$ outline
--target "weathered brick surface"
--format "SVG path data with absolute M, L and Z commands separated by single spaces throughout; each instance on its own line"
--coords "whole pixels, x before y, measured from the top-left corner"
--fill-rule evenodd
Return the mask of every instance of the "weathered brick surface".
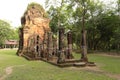
M 25 10 L 25 12 L 21 19 L 21 24 L 22 26 L 19 31 L 19 39 L 20 37 L 19 44 L 19 48 L 17 54 L 19 55 L 26 56 L 30 58 L 36 58 L 37 55 L 38 57 L 38 52 L 40 55 L 39 50 L 41 49 L 40 45 L 43 44 L 43 41 L 46 40 L 45 33 L 47 33 L 52 30 L 50 29 L 49 24 L 50 20 L 47 18 L 45 18 L 45 13 L 44 15 L 45 11 L 43 9 L 39 10 L 41 9 L 37 7 L 39 6 L 34 6 L 36 5 L 32 6 L 28 9 L 28 7 L 26 12 Z M 42 49 L 41 52 L 43 51 Z
M 45 19 L 42 15 L 42 13 L 40 13 L 37 9 L 37 8 L 32 9 L 32 8 L 29 10 L 27 10 L 22 18 L 21 22 L 23 27 L 23 39 L 24 47 L 27 47 L 27 42 L 29 38 L 30 37 L 35 34 L 39 35 L 40 37 L 41 42 L 44 38 L 45 31 L 46 32 L 50 31 L 49 24 L 50 20 L 46 18 Z

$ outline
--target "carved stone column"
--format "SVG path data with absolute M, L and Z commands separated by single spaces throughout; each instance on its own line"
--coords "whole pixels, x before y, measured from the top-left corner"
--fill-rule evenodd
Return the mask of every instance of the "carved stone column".
M 57 39 L 54 38 L 53 41 L 53 55 L 56 56 L 57 56 Z
M 52 36 L 52 32 L 48 32 L 48 36 L 47 47 L 47 59 L 50 60 L 48 59 L 52 58 L 53 47 Z
M 70 32 L 68 32 L 67 35 L 68 46 L 68 50 L 67 57 L 68 59 L 72 59 L 73 58 L 72 51 L 72 33 Z
M 86 44 L 87 46 L 86 41 L 86 37 L 87 31 L 85 30 L 82 31 L 82 36 L 81 47 L 82 51 L 81 56 L 81 60 L 85 62 L 88 62 L 87 53 L 87 48 Z
M 22 53 L 21 53 L 23 49 L 23 41 L 24 43 L 23 38 L 23 28 L 19 28 L 19 47 L 17 53 L 17 55 L 21 56 Z
M 48 36 L 46 31 L 44 35 L 43 45 L 42 54 L 41 53 L 42 58 L 46 58 L 47 54 L 46 56 L 47 52 L 47 40 Z
M 65 58 L 64 51 L 64 28 L 59 28 L 59 48 L 58 55 L 58 59 L 57 63 L 59 63 L 64 62 Z

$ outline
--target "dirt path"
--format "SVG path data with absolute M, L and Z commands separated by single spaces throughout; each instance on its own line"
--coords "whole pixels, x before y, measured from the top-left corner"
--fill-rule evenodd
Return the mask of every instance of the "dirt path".
M 97 74 L 100 74 L 105 75 L 111 78 L 113 78 L 119 80 L 120 80 L 120 74 L 114 74 L 106 72 L 102 70 L 101 71 L 99 67 L 88 67 L 80 68 L 70 67 L 72 68 L 68 68 L 71 69 L 83 70 Z M 14 67 L 25 66 L 23 65 L 19 65 L 17 66 L 10 66 L 5 68 L 5 73 L 1 78 L 0 76 L 0 80 L 4 80 L 6 77 L 12 73 Z
M 10 66 L 5 68 L 5 73 L 1 78 L 0 76 L 0 80 L 3 80 L 9 75 L 13 72 L 13 68 L 16 67 L 23 66 L 25 65 L 19 65 L 15 66 Z
M 13 70 L 13 66 L 9 66 L 11 67 L 7 67 L 5 70 L 5 74 L 1 77 L 0 76 L 0 80 L 4 80 L 7 76 L 11 74 Z
M 115 55 L 109 54 L 104 54 L 106 53 L 102 54 L 96 54 L 99 55 L 111 57 L 120 58 L 120 55 L 116 54 Z

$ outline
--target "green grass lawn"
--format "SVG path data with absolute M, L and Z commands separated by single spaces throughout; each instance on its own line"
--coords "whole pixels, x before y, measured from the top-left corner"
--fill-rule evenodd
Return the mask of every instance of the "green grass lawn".
M 71 67 L 67 68 L 60 68 L 44 62 L 40 61 L 29 61 L 22 57 L 17 56 L 16 54 L 16 50 L 0 50 L 0 76 L 1 78 L 4 74 L 5 76 L 5 68 L 12 66 L 12 73 L 5 78 L 5 80 L 118 80 L 114 78 L 112 78 L 109 76 L 105 75 L 105 73 L 101 73 L 89 70 L 87 70 L 83 68 L 75 68 Z M 97 54 L 91 54 L 89 55 L 88 56 L 89 60 L 92 61 L 96 62 L 97 66 L 95 67 L 99 67 L 99 68 L 107 73 L 115 74 L 116 75 L 120 74 L 120 57 L 113 57 L 105 56 Z M 79 54 L 75 54 L 75 57 L 78 58 L 79 58 Z M 92 68 L 94 68 L 93 66 Z
M 120 56 L 115 56 L 104 54 L 88 54 L 88 57 L 89 61 L 92 61 L 96 63 L 97 65 L 98 66 L 99 66 L 101 70 L 105 70 L 107 72 L 111 73 L 120 74 L 120 63 L 119 65 L 120 61 Z M 75 56 L 74 54 L 75 58 L 79 59 L 79 57 L 80 59 L 79 54 L 75 54 Z

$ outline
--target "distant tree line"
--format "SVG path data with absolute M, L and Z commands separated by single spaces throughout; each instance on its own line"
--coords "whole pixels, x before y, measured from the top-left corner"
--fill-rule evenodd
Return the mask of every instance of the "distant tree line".
M 18 40 L 18 28 L 13 28 L 7 21 L 1 20 L 0 21 L 0 47 L 2 47 L 6 39 L 7 40 Z

